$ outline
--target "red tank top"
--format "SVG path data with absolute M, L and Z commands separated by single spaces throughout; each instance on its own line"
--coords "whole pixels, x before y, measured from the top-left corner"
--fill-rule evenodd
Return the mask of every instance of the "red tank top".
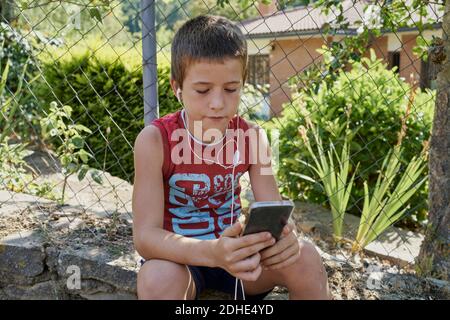
M 240 178 L 249 168 L 249 136 L 240 134 L 239 147 L 241 164 L 235 167 L 233 176 L 233 168 L 226 168 L 208 161 L 197 159 L 189 147 L 180 149 L 179 143 L 184 141 L 184 146 L 190 139 L 191 147 L 200 158 L 207 147 L 213 156 L 213 159 L 217 159 L 215 153 L 211 148 L 196 143 L 188 137 L 181 115 L 181 110 L 157 119 L 151 123 L 161 131 L 164 154 L 163 170 L 164 190 L 164 229 L 184 236 L 202 239 L 216 239 L 231 223 L 232 181 L 234 177 L 234 207 L 233 222 L 240 215 L 241 211 L 240 191 L 241 187 L 239 182 Z M 219 152 L 219 162 L 226 166 L 232 165 L 232 157 L 237 148 L 237 137 L 231 135 L 217 144 L 223 146 L 228 140 L 228 145 L 223 150 L 230 148 L 233 152 L 230 157 L 228 152 L 226 157 L 225 152 Z M 172 153 L 182 155 L 186 159 L 184 151 L 189 152 L 190 162 L 181 163 L 172 161 Z M 239 117 L 239 127 L 244 134 L 250 126 L 243 118 Z M 228 129 L 237 130 L 237 115 L 228 124 Z M 181 137 L 173 133 L 186 133 Z M 178 145 L 177 150 L 173 149 Z M 228 158 L 229 162 L 225 162 Z

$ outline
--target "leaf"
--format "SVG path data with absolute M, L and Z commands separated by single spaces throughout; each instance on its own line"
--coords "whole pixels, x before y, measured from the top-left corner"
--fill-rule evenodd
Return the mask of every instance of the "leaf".
M 83 149 L 82 149 L 78 151 L 78 154 L 81 159 L 83 163 L 87 163 L 89 159 L 89 157 L 93 157 L 88 152 Z
M 317 183 L 317 181 L 310 177 L 305 175 L 293 172 L 290 172 L 292 175 L 297 176 L 305 180 L 309 181 L 313 183 Z
M 75 136 L 71 138 L 71 144 L 72 142 L 74 146 L 78 149 L 82 148 L 84 144 L 84 141 L 82 137 L 80 136 Z
M 92 134 L 92 131 L 90 129 L 83 125 L 79 124 L 73 126 L 76 130 L 81 131 L 88 132 L 86 133 Z
M 64 167 L 67 167 L 72 160 L 72 158 L 68 155 L 62 155 L 60 159 L 61 163 Z
M 83 180 L 85 176 L 89 169 L 90 168 L 86 165 L 83 165 L 79 171 L 78 174 L 78 180 L 81 181 Z
M 89 8 L 89 13 L 92 19 L 93 18 L 94 18 L 98 20 L 98 22 L 102 23 L 102 19 L 100 11 L 98 8 L 91 8 L 90 10 Z
M 20 3 L 20 8 L 22 11 L 27 9 L 29 4 L 28 3 L 27 1 L 23 0 L 21 0 Z
M 103 181 L 99 171 L 97 170 L 92 170 L 90 174 L 91 174 L 92 179 L 99 184 L 103 184 Z
M 67 116 L 68 117 L 70 117 L 72 113 L 72 107 L 68 106 L 69 105 L 64 105 L 63 108 L 63 110 Z

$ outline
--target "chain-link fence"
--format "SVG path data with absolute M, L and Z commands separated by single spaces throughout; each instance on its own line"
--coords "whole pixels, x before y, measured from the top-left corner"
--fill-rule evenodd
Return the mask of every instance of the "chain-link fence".
M 239 109 L 241 116 L 265 129 L 271 142 L 276 178 L 282 196 L 297 203 L 292 217 L 300 237 L 314 243 L 325 263 L 334 299 L 411 298 L 442 298 L 447 286 L 448 271 L 430 275 L 435 258 L 425 251 L 418 257 L 430 223 L 429 206 L 429 145 L 438 89 L 437 75 L 441 69 L 445 21 L 443 1 L 319 1 L 299 0 L 273 1 L 175 0 L 153 1 L 19 1 L 5 0 L 1 2 L 1 38 L 0 197 L 0 236 L 4 250 L 0 250 L 1 298 L 32 298 L 43 295 L 55 298 L 135 297 L 135 277 L 139 258 L 133 247 L 132 222 L 133 146 L 138 133 L 153 119 L 178 111 L 180 107 L 170 85 L 171 44 L 176 30 L 189 19 L 202 14 L 222 15 L 237 23 L 248 42 L 248 74 Z M 254 200 L 248 174 L 239 179 L 242 187 L 240 204 L 244 212 Z M 433 241 L 448 245 L 448 225 Z M 286 289 L 279 288 L 272 293 L 285 297 Z M 448 188 L 434 192 L 448 195 Z

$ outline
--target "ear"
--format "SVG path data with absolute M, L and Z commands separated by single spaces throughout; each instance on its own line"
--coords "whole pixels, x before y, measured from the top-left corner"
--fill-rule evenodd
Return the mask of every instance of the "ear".
M 170 80 L 170 84 L 172 89 L 175 96 L 176 98 L 177 96 L 177 90 L 180 88 L 176 80 L 175 80 L 171 78 Z

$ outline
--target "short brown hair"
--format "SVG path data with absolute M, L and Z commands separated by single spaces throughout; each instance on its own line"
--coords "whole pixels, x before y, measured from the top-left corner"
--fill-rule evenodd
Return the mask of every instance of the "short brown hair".
M 176 33 L 173 40 L 171 48 L 171 77 L 178 83 L 181 89 L 186 74 L 187 66 L 192 63 L 204 60 L 215 62 L 222 62 L 228 58 L 237 58 L 241 59 L 242 69 L 243 85 L 247 77 L 247 44 L 243 34 L 237 25 L 226 18 L 220 16 L 204 15 L 200 15 L 184 23 Z

